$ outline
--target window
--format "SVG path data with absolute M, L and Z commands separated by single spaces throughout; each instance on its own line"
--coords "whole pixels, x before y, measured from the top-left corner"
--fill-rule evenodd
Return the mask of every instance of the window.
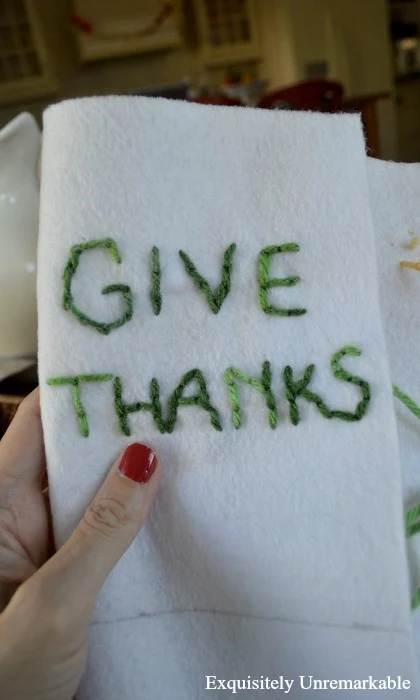
M 56 86 L 47 63 L 47 56 L 41 29 L 36 12 L 35 4 L 29 0 L 0 0 L 0 102 L 5 102 L 48 94 L 54 91 Z
M 253 0 L 195 0 L 200 22 L 201 38 L 203 45 L 203 59 L 206 64 L 225 64 L 240 61 L 253 60 L 258 58 L 258 47 L 256 33 L 255 9 Z

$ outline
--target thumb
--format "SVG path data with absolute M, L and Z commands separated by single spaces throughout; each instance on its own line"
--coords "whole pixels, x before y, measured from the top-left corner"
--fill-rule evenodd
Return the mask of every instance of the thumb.
M 160 467 L 157 457 L 151 448 L 143 444 L 135 443 L 128 447 L 120 458 L 116 460 L 100 490 L 86 511 L 81 521 L 68 540 L 48 562 L 28 581 L 38 585 L 50 602 L 62 606 L 77 616 L 77 612 L 84 614 L 89 614 L 98 593 L 107 576 L 135 537 L 145 521 L 159 485 Z

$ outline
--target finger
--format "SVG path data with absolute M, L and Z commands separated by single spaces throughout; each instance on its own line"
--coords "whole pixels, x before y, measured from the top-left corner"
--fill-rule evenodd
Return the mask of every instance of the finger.
M 154 452 L 146 445 L 135 443 L 128 447 L 120 459 L 114 463 L 102 487 L 86 511 L 83 518 L 71 536 L 55 555 L 31 578 L 27 585 L 38 585 L 49 601 L 65 607 L 74 615 L 85 615 L 89 613 L 98 592 L 110 572 L 132 541 L 144 523 L 156 493 L 160 478 L 160 465 Z
M 45 469 L 45 459 L 39 400 L 39 389 L 37 388 L 21 402 L 14 418 L 0 442 L 0 477 L 14 481 L 23 479 L 38 485 Z
M 46 557 L 46 548 L 43 544 L 44 534 L 44 515 L 40 484 L 41 476 L 45 468 L 45 462 L 39 402 L 39 392 L 37 388 L 20 405 L 16 415 L 0 443 L 0 612 L 9 599 L 16 582 L 21 582 L 30 577 Z M 29 512 L 33 515 L 26 520 L 25 515 Z

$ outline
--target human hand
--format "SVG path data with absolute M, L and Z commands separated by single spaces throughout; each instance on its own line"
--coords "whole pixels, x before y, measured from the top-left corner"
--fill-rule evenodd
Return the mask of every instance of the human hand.
M 75 530 L 64 545 L 53 555 L 48 499 L 41 490 L 41 483 L 45 470 L 44 448 L 39 406 L 39 393 L 36 389 L 22 403 L 10 427 L 0 443 L 0 697 L 10 700 L 71 700 L 76 691 L 86 664 L 88 622 L 97 595 L 108 574 L 128 547 L 144 523 L 157 490 L 160 477 L 160 465 L 152 450 L 145 445 L 133 444 L 114 463 L 104 483 Z

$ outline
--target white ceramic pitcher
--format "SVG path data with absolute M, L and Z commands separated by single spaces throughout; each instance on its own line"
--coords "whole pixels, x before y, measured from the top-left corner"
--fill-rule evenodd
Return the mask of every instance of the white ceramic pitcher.
M 37 345 L 36 284 L 36 262 L 39 208 L 39 185 L 37 171 L 41 137 L 40 131 L 34 118 L 29 113 L 21 113 L 0 131 L 0 359 L 10 358 L 35 357 Z

